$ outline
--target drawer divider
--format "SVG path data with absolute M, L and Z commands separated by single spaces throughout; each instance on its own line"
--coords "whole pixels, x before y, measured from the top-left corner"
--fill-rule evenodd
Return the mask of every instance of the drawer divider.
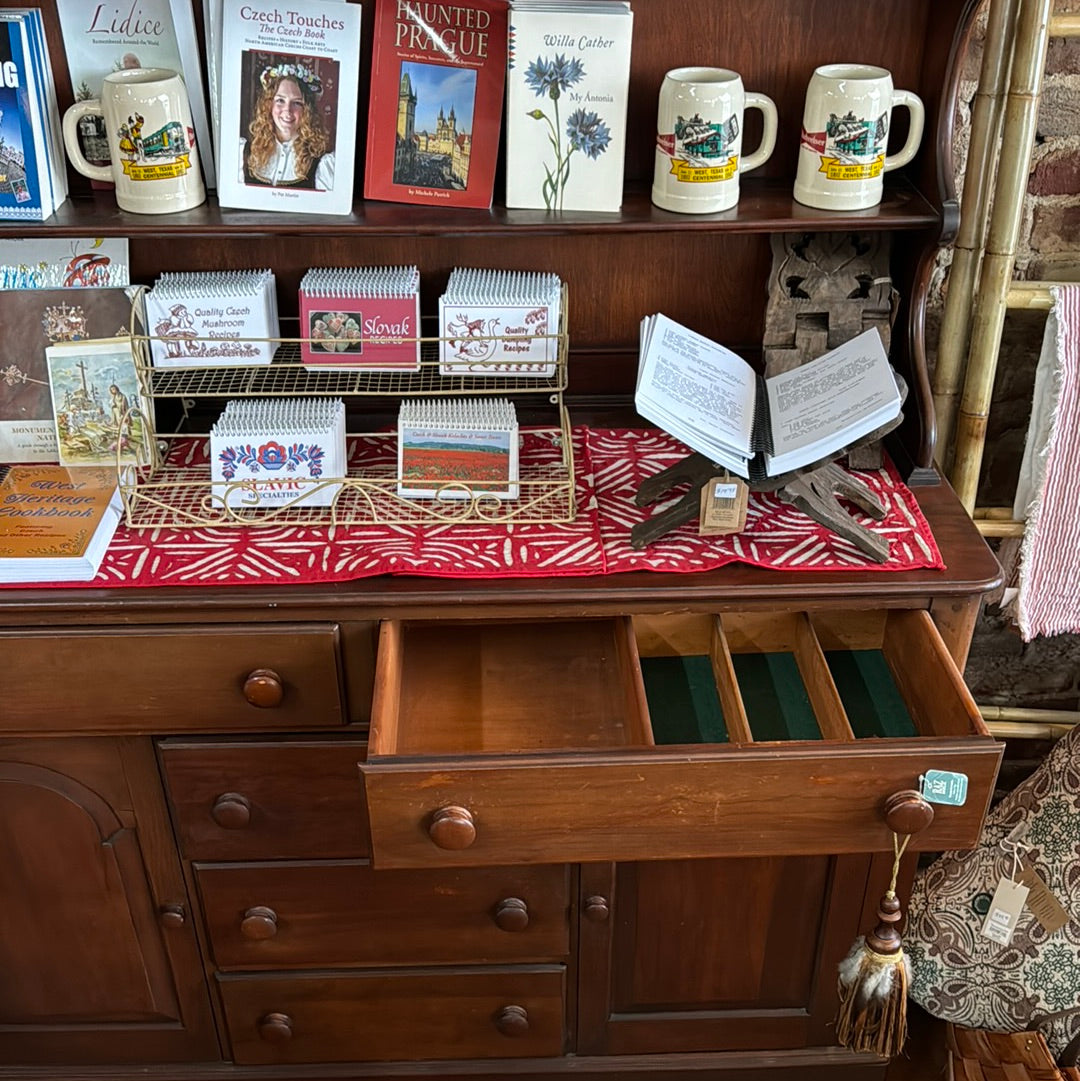
M 799 613 L 796 626 L 795 658 L 823 739 L 848 742 L 854 741 L 855 736 L 813 627 L 807 614 Z
M 714 616 L 712 622 L 712 633 L 710 639 L 710 659 L 730 743 L 734 745 L 752 744 L 754 740 L 735 672 L 730 649 L 720 616 Z

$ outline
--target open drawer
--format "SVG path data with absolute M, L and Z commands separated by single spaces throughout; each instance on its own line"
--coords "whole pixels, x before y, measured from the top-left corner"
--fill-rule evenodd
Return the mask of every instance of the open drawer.
M 915 804 L 913 850 L 974 846 L 992 790 L 1003 748 L 990 737 L 928 614 L 918 609 L 877 613 L 739 613 L 520 623 L 384 622 L 381 631 L 368 759 L 362 765 L 375 867 L 416 867 L 892 851 L 885 805 L 895 793 L 919 788 L 920 776 L 931 769 L 966 775 L 968 796 L 961 806 Z

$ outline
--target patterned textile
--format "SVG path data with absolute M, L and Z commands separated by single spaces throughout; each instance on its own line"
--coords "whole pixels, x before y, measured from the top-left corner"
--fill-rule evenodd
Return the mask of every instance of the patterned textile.
M 1004 799 L 988 815 L 978 847 L 970 852 L 948 851 L 916 877 L 904 939 L 914 972 L 909 995 L 931 1014 L 960 1025 L 1003 1032 L 1026 1030 L 1034 1018 L 1079 1008 L 1041 1028 L 1056 1056 L 1080 1030 L 1080 871 L 1080 725 L 1058 742 L 1038 770 Z M 1014 871 L 1013 849 L 1018 846 L 1073 919 L 1050 935 L 1026 907 L 1009 945 L 1000 945 L 979 933 L 998 881 Z
M 712 570 L 736 560 L 768 568 L 816 571 L 901 571 L 945 566 L 915 498 L 892 467 L 859 475 L 885 502 L 888 514 L 882 523 L 858 519 L 891 540 L 891 558 L 886 564 L 874 564 L 851 544 L 772 495 L 753 493 L 745 531 L 735 536 L 699 537 L 693 522 L 637 552 L 629 544 L 630 527 L 665 506 L 635 507 L 633 498 L 641 481 L 688 455 L 688 449 L 665 433 L 645 430 L 601 430 L 578 427 L 573 430 L 577 513 L 573 522 L 530 525 L 472 524 L 236 527 L 139 530 L 119 526 L 96 578 L 90 583 L 66 583 L 65 587 L 204 585 L 253 585 L 347 581 L 382 574 L 488 578 L 599 575 L 642 570 L 685 573 Z M 206 440 L 179 441 L 171 455 L 195 468 L 206 466 Z M 547 461 L 559 455 L 551 443 L 526 431 L 523 460 Z M 349 455 L 384 454 L 394 441 L 353 439 Z
M 1075 467 L 1080 451 L 1080 284 L 1053 288 L 1053 306 L 1046 325 L 1043 347 L 1037 370 L 1032 414 L 1013 514 L 1027 520 L 1020 565 L 1017 616 L 1022 636 L 1026 642 L 1038 636 L 1080 632 L 1080 499 L 1080 471 Z

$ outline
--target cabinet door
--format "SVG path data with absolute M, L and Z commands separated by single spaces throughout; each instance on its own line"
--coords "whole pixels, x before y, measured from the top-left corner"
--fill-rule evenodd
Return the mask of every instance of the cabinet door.
M 167 827 L 159 781 L 148 739 L 0 742 L 0 973 L 0 1063 L 164 1061 L 220 1058 L 178 858 Z
M 858 930 L 870 860 L 862 856 L 804 856 L 586 865 L 581 870 L 580 930 L 579 1053 L 607 1054 L 784 1049 L 829 1045 L 836 1006 L 836 967 Z

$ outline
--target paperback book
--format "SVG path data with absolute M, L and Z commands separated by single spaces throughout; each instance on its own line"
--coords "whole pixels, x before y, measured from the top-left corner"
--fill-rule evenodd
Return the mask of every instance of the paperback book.
M 417 266 L 391 266 L 385 267 L 310 268 L 300 283 L 301 343 L 301 361 L 307 365 L 335 370 L 416 371 L 420 369 L 419 310 L 419 271 Z
M 231 399 L 210 432 L 212 497 L 218 504 L 239 510 L 263 507 L 279 507 L 294 503 L 315 507 L 331 506 L 342 484 L 327 482 L 346 475 L 345 409 L 342 399 L 278 399 Z
M 399 410 L 398 435 L 399 495 L 408 498 L 469 499 L 476 497 L 517 498 L 519 488 L 518 427 L 514 405 L 509 400 L 488 398 L 462 399 L 439 398 L 426 400 L 405 399 Z
M 501 124 L 507 44 L 507 3 L 503 0 L 460 0 L 451 4 L 404 0 L 376 0 L 364 194 L 367 199 L 453 207 L 488 208 L 491 204 Z
M 558 0 L 513 0 L 510 13 L 510 47 L 508 60 L 506 125 L 506 205 L 510 208 L 531 208 L 555 211 L 618 211 L 622 202 L 626 136 L 626 122 L 633 16 L 629 3 L 613 0 L 575 3 Z
M 218 191 L 221 206 L 302 213 L 349 214 L 352 210 L 360 45 L 361 5 L 321 0 L 223 0 L 220 69 L 220 131 Z
M 19 583 L 91 580 L 96 574 L 123 511 L 115 470 L 101 467 L 12 466 L 0 478 L 0 582 Z
M 108 340 L 64 342 L 46 347 L 46 353 L 60 465 L 68 466 L 99 465 L 123 465 L 144 466 L 150 464 L 154 426 L 152 402 L 144 395 L 137 375 L 130 337 Z
M 712 461 L 752 481 L 776 476 L 825 460 L 897 417 L 903 399 L 878 332 L 874 327 L 809 363 L 768 378 L 759 377 L 749 363 L 730 350 L 658 313 L 643 320 L 635 405 L 637 412 Z
M 91 288 L 130 285 L 127 238 L 34 238 L 0 238 L 0 290 L 56 288 Z
M 49 289 L 15 290 L 0 293 L 0 320 L 5 332 L 0 337 L 0 463 L 55 463 L 59 461 L 46 352 L 47 347 L 63 342 L 130 336 L 131 331 L 141 332 L 140 308 L 123 288 L 110 287 L 90 289 Z
M 206 185 L 213 188 L 215 174 L 211 133 L 192 0 L 138 0 L 137 4 L 88 3 L 84 0 L 57 0 L 57 8 L 75 101 L 100 98 L 104 75 L 126 68 L 162 68 L 180 73 L 185 83 Z M 101 115 L 81 118 L 78 131 L 82 151 L 90 163 L 105 165 L 109 160 L 109 145 Z
M 270 269 L 235 269 L 214 271 L 168 272 L 161 275 L 145 296 L 147 324 L 150 328 L 152 364 L 161 368 L 203 367 L 270 364 L 278 347 L 279 329 L 275 276 Z
M 40 9 L 10 9 L 0 12 L 0 63 L 3 77 L 0 81 L 0 219 L 45 220 L 67 197 L 66 169 L 55 89 Z
M 454 268 L 439 302 L 441 349 L 440 373 L 446 375 L 465 374 L 485 376 L 551 378 L 556 372 L 559 341 L 557 335 L 561 311 L 561 280 L 554 273 L 461 268 Z

